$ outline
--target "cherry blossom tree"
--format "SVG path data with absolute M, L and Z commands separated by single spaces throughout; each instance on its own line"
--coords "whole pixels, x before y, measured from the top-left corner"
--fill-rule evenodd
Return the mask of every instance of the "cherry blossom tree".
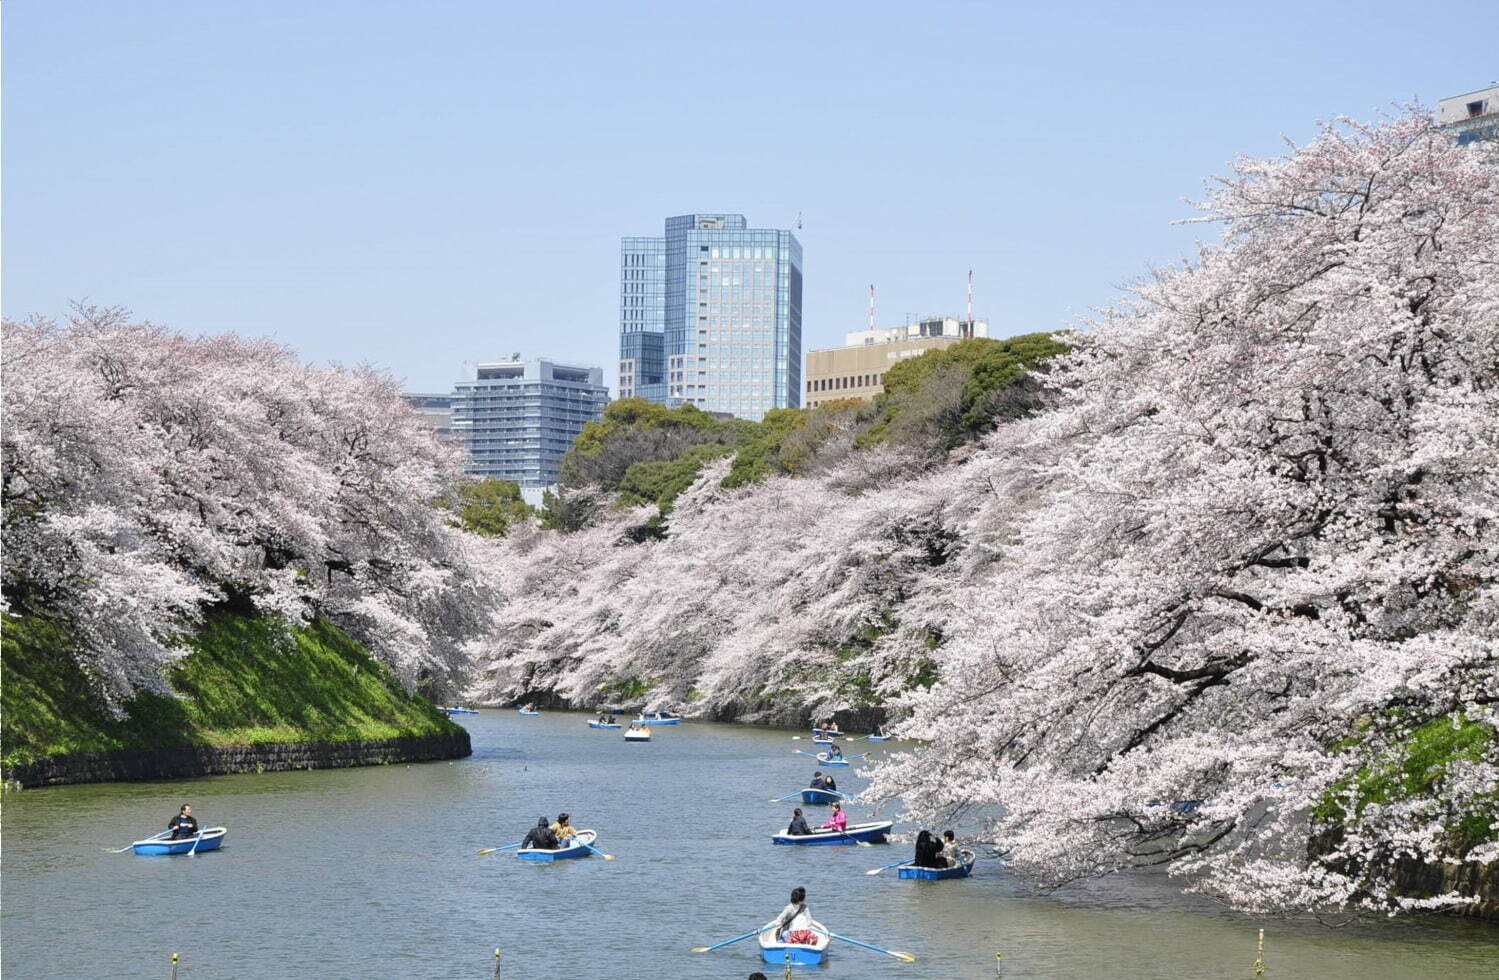
M 1163 865 L 1240 907 L 1402 910 L 1464 903 L 1462 894 L 1404 898 L 1389 873 L 1397 863 L 1499 860 L 1493 834 L 1453 852 L 1454 827 L 1494 818 L 1499 663 L 1499 171 L 1413 111 L 1378 126 L 1327 125 L 1316 140 L 1276 160 L 1240 160 L 1200 207 L 1224 235 L 1193 262 L 1159 272 L 1084 333 L 1053 373 L 1059 410 L 999 429 L 967 469 L 971 493 L 988 498 L 964 531 L 964 583 L 931 618 L 945 636 L 939 684 L 906 697 L 907 733 L 932 745 L 878 769 L 876 790 L 924 819 L 976 809 L 1022 871 L 1047 885 L 1140 865 Z M 1404 799 L 1369 794 L 1371 746 L 1392 746 L 1431 726 L 1483 726 L 1488 747 L 1452 757 L 1436 775 L 1436 790 Z
M 464 645 L 485 622 L 488 588 L 474 570 L 488 543 L 458 530 L 435 502 L 450 496 L 458 460 L 425 431 L 401 402 L 395 381 L 371 369 L 315 369 L 274 343 L 228 336 L 192 338 L 131 320 L 119 310 L 79 309 L 67 324 L 35 319 L 4 324 L 4 581 L 7 606 L 64 617 L 76 631 L 80 655 L 116 700 L 138 686 L 161 686 L 163 665 L 181 654 L 177 639 L 211 603 L 229 603 L 294 619 L 320 614 L 346 627 L 411 682 L 421 672 L 447 678 L 467 662 Z

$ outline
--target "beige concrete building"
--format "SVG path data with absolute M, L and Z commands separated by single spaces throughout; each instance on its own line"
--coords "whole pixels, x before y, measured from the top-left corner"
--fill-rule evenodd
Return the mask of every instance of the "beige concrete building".
M 930 350 L 944 348 L 970 337 L 988 337 L 987 321 L 969 322 L 950 317 L 927 317 L 907 326 L 848 332 L 845 347 L 808 351 L 804 407 L 814 408 L 827 402 L 844 399 L 870 399 L 883 391 L 883 379 L 890 366 L 902 359 L 917 356 Z

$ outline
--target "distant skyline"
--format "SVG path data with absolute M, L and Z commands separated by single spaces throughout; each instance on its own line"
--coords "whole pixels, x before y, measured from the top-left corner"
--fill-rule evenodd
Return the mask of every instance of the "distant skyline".
M 867 323 L 868 284 L 877 285 L 880 326 L 925 313 L 962 313 L 967 270 L 975 270 L 975 310 L 997 336 L 1057 328 L 1119 297 L 1118 287 L 1216 237 L 1213 226 L 1171 226 L 1236 154 L 1275 155 L 1335 114 L 1367 119 L 1399 103 L 1471 92 L 1499 77 L 1496 8 L 1458 2 L 1341 4 L 1274 2 L 1214 8 L 1189 3 L 1032 5 L 842 3 L 729 7 L 677 4 L 513 6 L 481 2 L 10 3 L 4 7 L 4 314 L 64 314 L 69 299 L 129 307 L 136 315 L 188 332 L 270 335 L 316 363 L 369 361 L 395 372 L 411 391 L 449 391 L 464 363 L 521 354 L 599 366 L 617 390 L 619 241 L 678 213 L 746 213 L 757 226 L 793 228 L 805 251 L 803 350 L 834 346 Z

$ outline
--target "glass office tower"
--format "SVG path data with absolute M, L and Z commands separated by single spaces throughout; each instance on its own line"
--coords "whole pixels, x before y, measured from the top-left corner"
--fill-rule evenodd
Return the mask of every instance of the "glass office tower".
M 673 406 L 692 404 L 704 410 L 758 420 L 771 408 L 794 408 L 800 405 L 802 261 L 801 245 L 789 230 L 751 229 L 741 214 L 693 214 L 667 218 L 664 237 L 624 237 L 621 250 L 620 397 L 638 396 Z

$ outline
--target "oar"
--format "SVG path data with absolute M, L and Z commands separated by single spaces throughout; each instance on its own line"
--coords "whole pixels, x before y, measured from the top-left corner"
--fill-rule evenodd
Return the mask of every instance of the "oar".
M 612 861 L 616 859 L 614 855 L 607 854 L 587 843 L 579 839 L 577 842 L 592 852 L 601 856 L 607 861 Z
M 118 849 L 101 849 L 108 853 L 121 853 L 133 849 L 134 843 Z M 171 831 L 167 830 L 161 832 L 146 839 L 147 840 L 159 840 Z
M 498 851 L 514 849 L 522 847 L 524 842 L 519 842 L 514 844 L 496 847 L 481 849 L 476 852 L 479 855 L 486 855 Z
M 891 950 L 875 945 L 830 932 L 827 934 L 832 938 L 877 952 L 885 954 L 909 963 L 916 961 L 916 955 L 907 952 Z
M 780 798 L 770 800 L 769 803 L 775 803 L 784 802 L 800 795 L 801 790 L 799 790 Z
M 858 846 L 870 847 L 872 846 L 869 842 L 860 840 L 854 837 L 845 831 L 836 831 L 842 836 L 847 838 Z M 815 829 L 813 833 L 829 831 L 836 828 L 828 828 L 824 827 Z
M 749 932 L 724 941 L 711 946 L 698 946 L 691 949 L 692 953 L 701 953 L 715 950 L 739 941 L 749 938 L 758 934 L 767 927 L 761 926 Z
M 197 848 L 203 837 L 203 831 L 200 830 L 193 844 L 188 853 L 188 856 L 193 856 Z
M 867 876 L 874 876 L 884 871 L 898 867 L 907 862 L 904 861 L 897 861 L 897 862 L 878 868 L 863 872 Z

